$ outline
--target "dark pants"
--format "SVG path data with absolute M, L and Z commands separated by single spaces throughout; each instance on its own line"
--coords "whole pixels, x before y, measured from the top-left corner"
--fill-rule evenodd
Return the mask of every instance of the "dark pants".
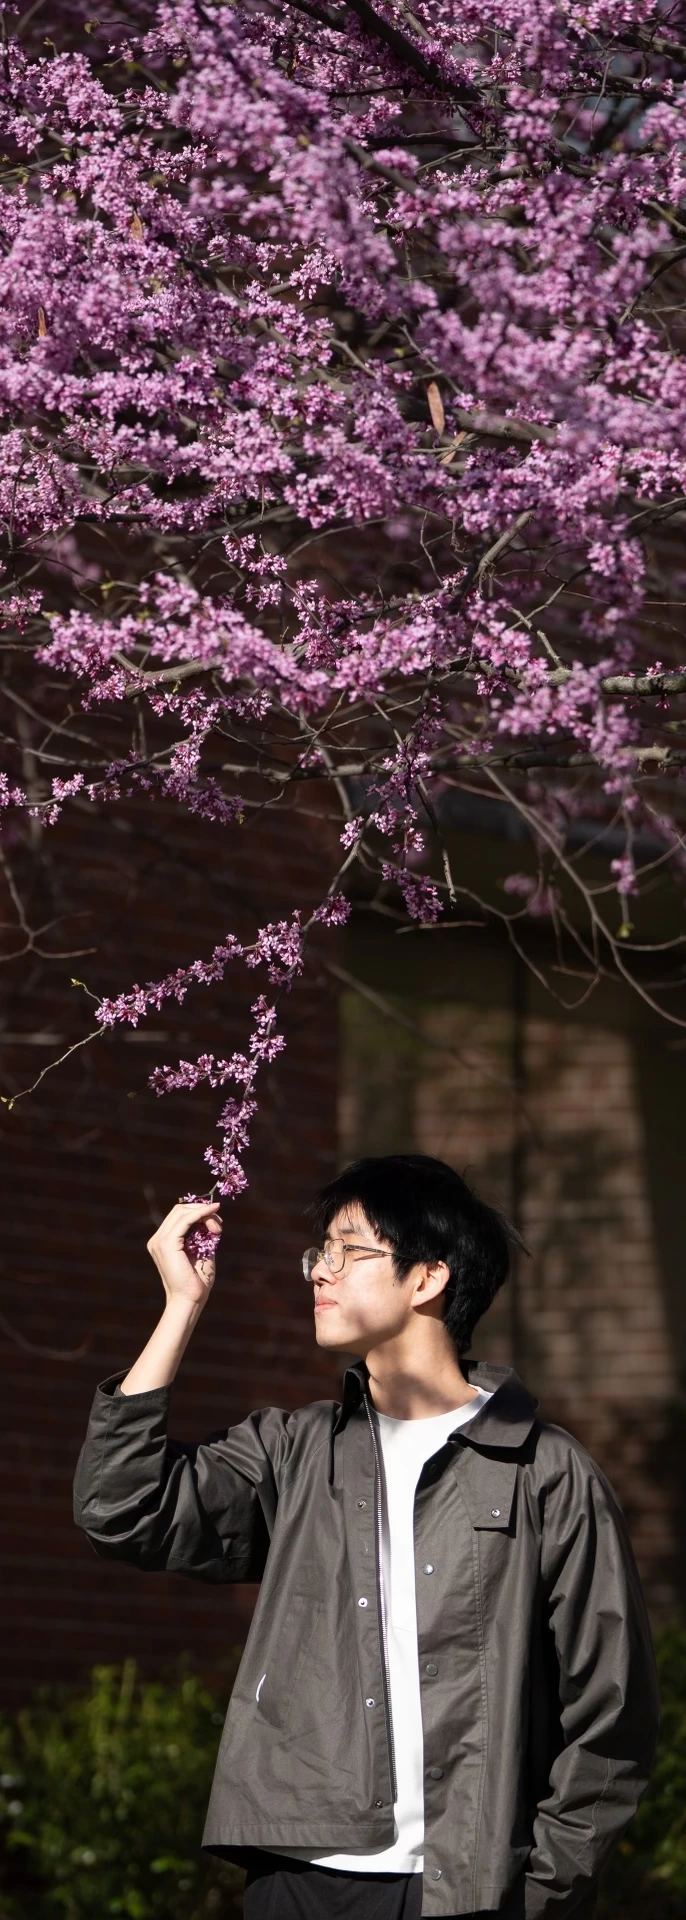
M 352 1873 L 312 1866 L 306 1863 L 255 1850 L 250 1855 L 244 1894 L 244 1920 L 421 1920 L 423 1877 L 421 1873 L 410 1875 Z M 506 1920 L 524 1920 L 524 1893 L 521 1881 L 506 1906 L 498 1913 L 463 1916 L 463 1920 Z M 574 1920 L 593 1920 L 598 1889 L 595 1883 L 574 1910 Z
M 255 1857 L 248 1869 L 244 1894 L 244 1920 L 420 1920 L 422 1901 L 422 1875 L 352 1873 L 314 1866 L 304 1862 L 264 1854 Z

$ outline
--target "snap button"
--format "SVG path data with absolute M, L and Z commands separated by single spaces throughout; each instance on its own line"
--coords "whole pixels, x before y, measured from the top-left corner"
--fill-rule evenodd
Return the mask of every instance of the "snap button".
M 439 1880 L 442 1876 L 442 1871 L 439 1867 L 435 1867 L 431 1869 L 431 1878 L 434 1880 Z
M 373 1708 L 375 1705 L 375 1700 L 372 1696 L 365 1699 L 365 1704 L 367 1708 Z
M 380 1799 L 375 1800 L 375 1807 L 378 1809 L 382 1809 L 384 1802 Z
M 443 1778 L 444 1770 L 440 1767 L 432 1767 L 430 1770 L 430 1779 L 437 1780 Z
M 364 1597 L 358 1598 L 358 1607 L 362 1608 L 366 1608 L 368 1605 L 368 1599 Z
M 358 1508 L 362 1509 L 366 1508 L 367 1503 L 365 1499 L 360 1499 L 357 1503 Z
M 433 1574 L 434 1570 L 434 1566 L 433 1563 L 426 1563 L 423 1567 L 424 1574 L 429 1575 Z
M 425 1667 L 425 1671 L 428 1675 L 435 1676 L 438 1672 L 437 1664 L 432 1663 L 427 1663 Z
M 498 1508 L 491 1509 L 491 1517 L 500 1517 L 502 1511 Z

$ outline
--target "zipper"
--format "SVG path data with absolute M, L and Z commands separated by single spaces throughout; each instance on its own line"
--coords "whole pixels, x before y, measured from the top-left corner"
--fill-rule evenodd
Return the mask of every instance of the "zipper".
M 365 1405 L 373 1442 L 375 1461 L 375 1525 L 376 1547 L 376 1594 L 382 1656 L 382 1685 L 389 1768 L 393 1805 L 397 1798 L 397 1788 L 394 1758 L 390 1700 L 384 1595 L 382 1548 L 381 1469 L 377 1436 L 372 1417 L 369 1399 L 365 1394 Z

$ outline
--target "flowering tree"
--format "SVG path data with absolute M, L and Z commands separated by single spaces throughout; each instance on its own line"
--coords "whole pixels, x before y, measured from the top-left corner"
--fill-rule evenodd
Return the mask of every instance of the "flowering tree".
M 677 624 L 684 573 L 674 539 L 686 513 L 686 390 L 680 356 L 686 295 L 686 48 L 667 0 L 159 0 L 92 20 L 75 5 L 62 13 L 63 44 L 45 36 L 40 11 L 6 14 L 1 98 L 3 175 L 0 347 L 5 685 L 9 699 L 1 795 L 7 819 L 48 826 L 78 797 L 100 807 L 162 796 L 234 835 L 267 796 L 285 807 L 307 782 L 340 808 L 340 848 L 326 896 L 315 913 L 264 926 L 250 948 L 229 933 L 212 954 L 97 1006 L 97 1029 L 139 1019 L 238 962 L 263 970 L 277 993 L 259 996 L 247 1051 L 158 1069 L 155 1087 L 229 1086 L 209 1167 L 219 1193 L 238 1192 L 259 1066 L 279 1051 L 277 1000 L 299 972 L 312 923 L 342 923 L 356 867 L 377 906 L 423 926 L 473 910 L 474 894 L 453 866 L 443 824 L 452 789 L 514 808 L 536 855 L 528 873 L 511 872 L 498 916 L 517 947 L 530 915 L 549 918 L 559 961 L 586 993 L 604 972 L 622 976 L 675 1020 L 632 929 L 633 899 L 666 870 L 678 884 L 685 865 L 679 813 L 685 671 Z M 597 833 L 607 868 L 589 882 L 582 843 Z

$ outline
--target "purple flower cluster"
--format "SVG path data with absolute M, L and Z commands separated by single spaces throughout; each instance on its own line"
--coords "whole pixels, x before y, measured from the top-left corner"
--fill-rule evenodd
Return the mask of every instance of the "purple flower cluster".
M 8 538 L 0 610 L 6 645 L 37 675 L 51 726 L 31 736 L 31 782 L 7 746 L 0 804 L 52 824 L 69 804 L 109 806 L 136 795 L 172 803 L 230 833 L 253 805 L 324 785 L 342 805 L 340 867 L 316 912 L 263 926 L 250 948 L 229 934 L 211 956 L 99 1004 L 100 1025 L 132 1024 L 199 984 L 220 983 L 230 959 L 259 967 L 282 993 L 301 972 L 311 925 L 341 927 L 350 909 L 342 877 L 359 860 L 395 913 L 432 925 L 461 895 L 442 843 L 441 810 L 449 789 L 490 794 L 520 813 L 539 871 L 508 878 L 502 916 L 565 919 L 559 879 L 579 888 L 591 932 L 577 963 L 593 965 L 600 943 L 626 975 L 626 897 L 639 889 L 638 829 L 660 840 L 672 876 L 683 876 L 678 705 L 686 680 L 676 612 L 686 582 L 677 542 L 686 509 L 686 385 L 683 368 L 686 202 L 686 55 L 665 0 L 421 0 L 311 6 L 159 0 L 98 25 L 73 0 L 64 47 L 9 35 L 0 82 L 0 136 L 7 182 L 0 213 L 0 510 Z M 233 1082 L 207 1162 L 221 1193 L 239 1192 L 258 1069 L 282 1048 L 274 1006 L 258 999 L 247 1053 L 180 1063 L 152 1075 L 156 1091 Z M 583 879 L 564 836 L 578 818 L 618 821 L 623 840 L 596 895 Z M 80 727 L 55 731 L 56 681 Z M 606 900 L 621 902 L 621 957 Z M 101 747 L 115 727 L 122 738 L 116 758 Z

